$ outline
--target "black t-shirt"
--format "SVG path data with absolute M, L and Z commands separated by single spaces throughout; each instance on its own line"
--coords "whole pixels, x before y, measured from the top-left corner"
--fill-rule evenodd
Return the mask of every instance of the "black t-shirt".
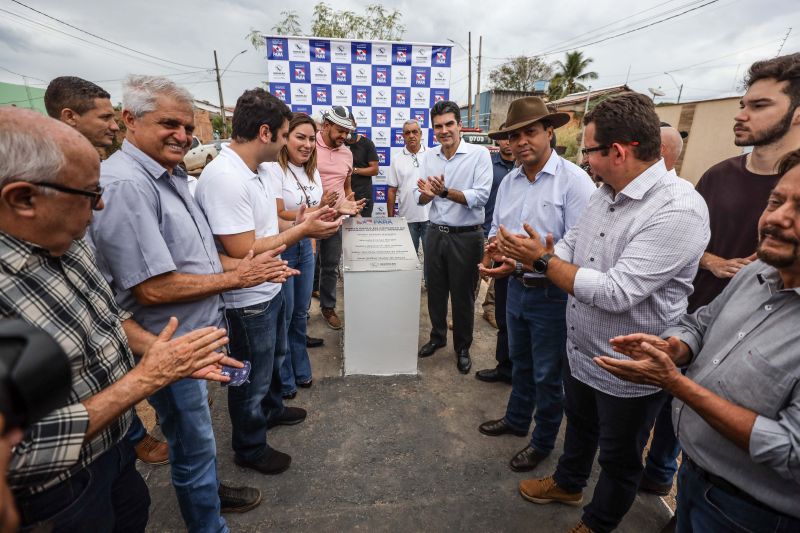
M 696 189 L 706 201 L 709 212 L 711 236 L 706 251 L 723 259 L 742 258 L 750 256 L 756 251 L 758 239 L 758 221 L 767 203 L 770 193 L 779 179 L 779 175 L 761 175 L 750 172 L 746 167 L 746 154 L 725 160 L 711 167 L 699 180 Z M 690 296 L 688 309 L 691 313 L 698 308 L 711 302 L 726 286 L 730 278 L 717 278 L 711 271 L 700 268 L 694 281 L 694 293 Z
M 364 168 L 368 166 L 370 162 L 379 160 L 374 143 L 369 138 L 359 134 L 358 139 L 355 143 L 348 145 L 353 155 L 353 168 Z M 358 191 L 369 189 L 369 197 L 371 197 L 372 176 L 363 176 L 353 172 L 351 180 L 351 185 L 358 198 Z

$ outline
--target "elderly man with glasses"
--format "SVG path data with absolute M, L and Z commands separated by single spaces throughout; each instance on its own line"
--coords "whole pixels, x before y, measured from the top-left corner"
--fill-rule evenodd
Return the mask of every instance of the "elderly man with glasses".
M 422 133 L 419 123 L 415 120 L 407 120 L 403 126 L 403 135 L 405 146 L 399 154 L 392 159 L 389 171 L 388 180 L 387 209 L 389 217 L 398 216 L 406 218 L 414 247 L 415 251 L 419 251 L 420 244 L 422 244 L 424 255 L 424 244 L 428 223 L 430 205 L 418 205 L 413 194 L 418 179 L 422 179 L 421 161 L 427 151 L 422 144 Z M 398 201 L 398 210 L 395 212 L 395 201 Z

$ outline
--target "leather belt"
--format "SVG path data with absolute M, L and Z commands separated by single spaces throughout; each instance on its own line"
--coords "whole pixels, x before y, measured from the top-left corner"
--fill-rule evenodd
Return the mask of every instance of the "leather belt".
M 700 478 L 730 495 L 743 500 L 753 505 L 777 515 L 784 516 L 784 513 L 775 510 L 767 505 L 756 499 L 746 492 L 737 487 L 726 480 L 704 469 L 695 462 L 683 451 L 683 456 L 682 461 L 695 471 Z
M 511 276 L 519 281 L 526 288 L 546 288 L 554 285 L 548 278 L 544 277 L 535 277 L 531 276 L 525 277 L 523 272 L 519 274 L 515 273 Z
M 463 226 L 459 227 L 442 225 L 431 223 L 430 225 L 434 228 L 443 233 L 453 233 L 455 234 L 468 232 L 472 231 L 476 231 L 483 228 L 479 225 L 467 226 Z

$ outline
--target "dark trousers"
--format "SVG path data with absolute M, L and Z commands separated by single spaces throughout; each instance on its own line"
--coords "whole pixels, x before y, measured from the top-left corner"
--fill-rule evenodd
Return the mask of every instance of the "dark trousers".
M 677 458 L 681 451 L 680 446 L 672 425 L 672 395 L 667 395 L 664 403 L 657 417 L 653 431 L 653 436 L 645 463 L 644 477 L 658 484 L 672 484 L 678 468 Z
M 504 420 L 512 427 L 527 432 L 533 419 L 535 423 L 530 443 L 537 451 L 548 454 L 553 450 L 563 416 L 563 386 L 562 373 L 564 360 L 566 356 L 566 317 L 567 293 L 553 285 L 542 288 L 525 288 L 519 280 L 513 279 L 508 284 L 507 314 L 510 354 L 513 368 L 512 377 L 512 387 Z
M 509 277 L 499 278 L 494 280 L 495 294 L 495 318 L 498 328 L 495 355 L 497 363 L 496 369 L 500 375 L 511 377 L 512 371 L 512 364 L 509 355 L 509 343 L 507 321 L 507 300 Z
M 599 533 L 609 532 L 616 528 L 633 503 L 643 471 L 642 453 L 655 419 L 663 403 L 665 395 L 663 391 L 643 397 L 623 398 L 612 396 L 599 391 L 577 380 L 569 372 L 564 376 L 566 426 L 564 451 L 559 460 L 554 478 L 559 487 L 568 492 L 579 492 L 586 486 L 598 446 L 601 471 L 591 502 L 584 508 L 582 519 L 587 526 Z
M 318 241 L 318 254 L 319 270 L 318 283 L 315 284 L 319 291 L 320 295 L 319 299 L 321 308 L 326 309 L 335 309 L 337 298 L 336 290 L 339 272 L 338 270 L 342 249 L 342 232 L 340 228 L 337 233 L 326 239 Z
M 124 438 L 118 444 L 107 451 L 88 466 L 65 481 L 39 494 L 16 498 L 22 525 L 20 531 L 43 530 L 58 532 L 143 532 L 148 522 L 150 499 L 147 486 L 135 467 L 136 456 L 133 443 Z
M 460 233 L 444 233 L 438 230 L 435 224 L 428 228 L 425 242 L 426 264 L 428 279 L 428 309 L 431 321 L 430 341 L 442 345 L 446 344 L 447 336 L 447 309 L 449 296 L 452 308 L 454 348 L 457 352 L 470 349 L 473 338 L 475 293 L 479 279 L 477 266 L 483 255 L 483 236 L 482 229 Z
M 373 208 L 372 177 L 353 176 L 351 184 L 355 200 L 366 199 L 366 204 L 360 213 L 362 217 L 371 217 Z

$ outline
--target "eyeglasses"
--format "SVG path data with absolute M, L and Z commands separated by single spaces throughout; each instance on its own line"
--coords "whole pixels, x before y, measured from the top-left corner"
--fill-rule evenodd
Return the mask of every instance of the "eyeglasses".
M 32 182 L 31 183 L 38 186 L 55 190 L 69 194 L 85 196 L 92 198 L 91 207 L 94 211 L 99 204 L 103 193 L 103 187 L 98 186 L 95 191 L 90 191 L 68 187 L 52 183 Z
M 582 155 L 585 156 L 593 152 L 610 149 L 614 144 L 629 144 L 633 146 L 638 146 L 640 142 L 636 141 L 632 141 L 627 143 L 621 142 L 613 143 L 610 145 L 600 145 L 593 147 L 586 148 L 582 148 L 581 151 Z
M 413 153 L 411 154 L 413 165 L 414 167 L 419 168 L 419 161 L 415 153 Z

